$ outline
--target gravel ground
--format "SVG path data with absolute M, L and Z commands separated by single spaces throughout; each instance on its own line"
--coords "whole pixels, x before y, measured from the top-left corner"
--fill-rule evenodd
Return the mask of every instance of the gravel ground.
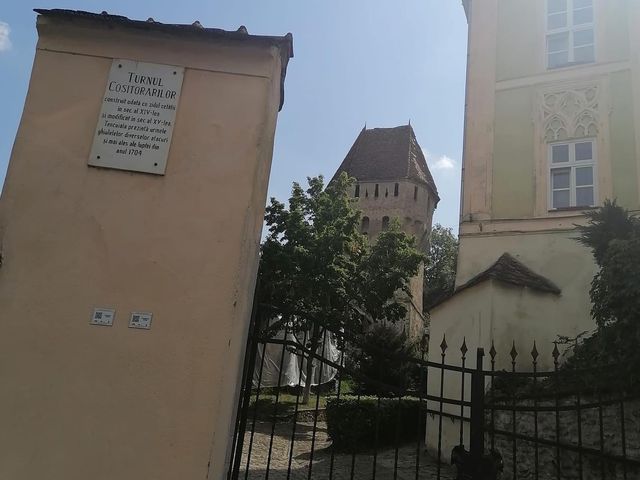
M 297 422 L 290 476 L 288 471 L 293 423 L 277 423 L 269 458 L 272 423 L 257 421 L 251 451 L 251 460 L 248 475 L 246 471 L 248 452 L 251 439 L 251 425 L 248 425 L 245 439 L 240 479 L 303 480 L 311 479 L 318 480 L 330 479 L 337 480 L 385 480 L 389 479 L 408 480 L 437 480 L 437 463 L 421 449 L 419 474 L 416 478 L 416 444 L 399 447 L 397 465 L 397 470 L 394 476 L 395 456 L 395 448 L 379 451 L 375 463 L 375 478 L 374 474 L 374 454 L 358 454 L 354 459 L 352 455 L 342 454 L 334 454 L 332 463 L 331 442 L 327 437 L 326 422 L 318 421 L 313 452 L 313 459 L 311 460 L 313 429 L 313 422 Z M 455 480 L 455 471 L 448 465 L 442 463 L 440 479 L 445 480 Z M 312 468 L 310 476 L 309 471 L 310 463 Z

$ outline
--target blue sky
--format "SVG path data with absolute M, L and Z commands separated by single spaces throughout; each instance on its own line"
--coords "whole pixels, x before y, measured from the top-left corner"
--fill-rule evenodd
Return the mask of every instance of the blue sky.
M 250 33 L 278 35 L 290 32 L 294 35 L 294 54 L 287 73 L 285 105 L 279 117 L 269 194 L 283 200 L 287 199 L 292 181 L 304 181 L 306 177 L 321 174 L 330 179 L 365 123 L 369 128 L 398 126 L 411 121 L 437 183 L 441 198 L 434 220 L 457 231 L 462 147 L 467 30 L 460 0 L 134 0 L 54 0 L 3 0 L 0 4 L 0 154 L 0 183 L 4 177 L 28 85 L 37 37 L 33 8 L 65 8 L 114 13 L 137 19 L 152 17 L 157 21 L 172 23 L 191 23 L 197 19 L 205 26 L 236 30 L 239 25 L 245 25 Z

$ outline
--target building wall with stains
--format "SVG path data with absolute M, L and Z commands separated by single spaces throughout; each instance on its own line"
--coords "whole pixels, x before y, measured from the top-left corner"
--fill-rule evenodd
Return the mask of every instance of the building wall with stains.
M 0 478 L 22 480 L 45 477 L 53 480 L 172 479 L 224 478 L 258 263 L 258 251 L 283 73 L 282 47 L 251 41 L 208 39 L 201 35 L 177 34 L 80 19 L 41 15 L 38 19 L 39 38 L 28 93 L 0 203 L 0 241 L 3 261 L 0 270 L 0 425 Z M 185 67 L 184 79 L 165 176 L 89 167 L 87 163 L 111 62 L 115 57 Z M 117 310 L 112 327 L 89 325 L 95 306 Z M 129 315 L 136 310 L 154 313 L 150 330 L 128 329 Z

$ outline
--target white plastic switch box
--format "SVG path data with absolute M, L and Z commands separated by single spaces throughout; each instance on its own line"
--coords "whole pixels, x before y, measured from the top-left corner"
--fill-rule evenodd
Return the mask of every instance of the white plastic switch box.
M 145 329 L 150 329 L 152 320 L 153 314 L 148 312 L 132 312 L 131 315 L 129 325 L 130 328 Z
M 99 308 L 95 308 L 92 315 L 91 319 L 90 324 L 94 325 L 107 326 L 112 326 L 115 318 L 115 309 Z

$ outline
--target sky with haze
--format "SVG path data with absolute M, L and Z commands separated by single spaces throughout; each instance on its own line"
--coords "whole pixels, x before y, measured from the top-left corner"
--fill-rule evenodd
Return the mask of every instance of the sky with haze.
M 63 8 L 111 13 L 144 20 L 150 17 L 165 23 L 192 23 L 198 19 L 203 26 L 235 30 L 242 24 L 253 34 L 282 35 L 290 31 L 294 38 L 294 56 L 289 65 L 285 88 L 285 105 L 279 116 L 269 191 L 269 195 L 286 201 L 293 181 L 304 182 L 306 177 L 321 174 L 330 179 L 365 124 L 369 128 L 398 126 L 411 122 L 437 184 L 441 199 L 434 220 L 457 231 L 459 206 L 463 127 L 467 27 L 461 0 L 103 0 L 38 0 L 0 0 L 0 184 L 4 177 L 25 99 L 37 40 L 34 8 Z

